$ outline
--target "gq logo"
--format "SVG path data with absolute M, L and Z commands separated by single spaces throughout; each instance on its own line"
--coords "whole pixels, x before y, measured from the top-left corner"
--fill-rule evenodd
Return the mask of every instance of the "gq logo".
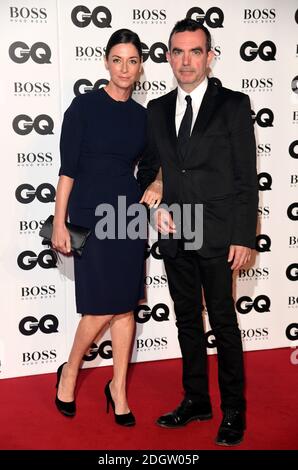
M 167 50 L 168 50 L 166 45 L 164 43 L 160 42 L 156 42 L 149 48 L 145 43 L 141 43 L 142 47 L 143 58 L 143 62 L 144 62 L 150 57 L 153 62 L 158 63 L 166 63 L 167 61 L 166 54 Z
M 186 17 L 194 20 L 202 24 L 205 22 L 208 27 L 213 28 L 223 28 L 224 15 L 223 11 L 217 7 L 212 7 L 205 12 L 199 7 L 193 7 L 187 12 Z
M 289 265 L 286 271 L 286 275 L 289 280 L 294 281 L 298 281 L 298 263 L 291 263 L 293 264 Z
M 251 312 L 253 308 L 256 312 L 261 313 L 269 312 L 270 310 L 271 302 L 268 296 L 264 295 L 259 295 L 253 300 L 248 296 L 244 296 L 239 298 L 236 303 L 236 307 L 237 311 L 241 314 L 247 314 Z
M 145 255 L 146 260 L 150 255 L 154 256 L 152 257 L 159 260 L 163 259 L 162 255 L 160 253 L 158 245 L 158 242 L 155 242 L 152 246 L 151 248 L 148 243 L 147 245 L 147 249 Z
M 254 60 L 257 56 L 264 61 L 268 61 L 275 60 L 276 50 L 276 46 L 271 40 L 267 40 L 263 42 L 259 46 L 253 41 L 248 41 L 244 42 L 240 48 L 240 55 L 243 60 L 248 62 Z
M 288 207 L 287 212 L 288 218 L 293 221 L 297 221 L 298 219 L 298 202 L 294 202 L 296 203 L 293 203 Z
M 254 124 L 256 122 L 259 126 L 264 128 L 269 127 L 273 127 L 274 115 L 272 110 L 268 108 L 263 108 L 256 114 L 252 109 L 251 111 L 252 119 Z
M 39 320 L 33 316 L 28 316 L 22 319 L 19 324 L 19 330 L 22 334 L 26 336 L 30 336 L 36 333 L 39 329 L 42 333 L 49 334 L 58 332 L 58 327 L 59 323 L 57 317 L 53 315 L 49 314 L 44 316 Z
M 265 172 L 263 172 L 258 174 L 258 177 L 259 191 L 264 191 L 273 189 L 272 188 L 272 178 L 270 174 Z
M 297 154 L 298 144 L 298 140 L 297 140 L 293 142 L 292 142 L 289 147 L 289 153 L 292 158 L 298 158 L 298 152 Z
M 15 132 L 19 135 L 28 135 L 34 129 L 38 134 L 43 135 L 48 135 L 53 134 L 54 123 L 51 117 L 45 114 L 38 115 L 34 120 L 29 116 L 25 114 L 20 114 L 13 119 L 12 126 Z
M 298 323 L 293 323 L 289 325 L 288 326 L 286 329 L 286 335 L 289 340 L 294 341 L 298 339 Z
M 292 91 L 297 94 L 298 94 L 298 76 L 297 76 L 293 78 L 291 85 Z
M 56 193 L 55 189 L 51 184 L 47 183 L 40 184 L 36 189 L 30 184 L 25 183 L 18 186 L 15 192 L 16 199 L 23 204 L 28 204 L 34 201 L 35 197 L 39 200 L 37 201 L 44 203 L 55 202 L 55 197 Z
M 91 13 L 87 6 L 79 5 L 72 10 L 71 14 L 71 18 L 74 25 L 81 28 L 87 27 L 91 22 L 98 28 L 111 28 L 112 15 L 110 11 L 107 7 L 103 6 L 97 6 Z
M 87 79 L 78 79 L 74 85 L 73 89 L 75 96 L 77 96 L 93 90 L 97 90 L 104 86 L 108 84 L 108 80 L 104 79 L 100 79 L 96 81 L 93 86 L 92 82 Z
M 42 250 L 37 256 L 35 252 L 28 250 L 21 252 L 17 259 L 17 263 L 20 268 L 24 270 L 33 270 L 38 264 L 41 268 L 46 269 L 55 268 L 58 260 L 56 252 L 50 249 Z
M 9 50 L 9 55 L 12 60 L 16 63 L 21 64 L 27 62 L 31 58 L 35 63 L 42 64 L 50 64 L 51 54 L 51 49 L 46 43 L 42 42 L 37 42 L 30 47 L 24 42 L 20 41 L 16 41 L 10 45 Z
M 267 235 L 261 234 L 263 235 L 258 235 L 256 238 L 256 243 L 255 247 L 256 251 L 261 252 L 267 252 L 271 251 L 271 240 L 269 236 Z
M 216 348 L 217 346 L 217 344 L 216 339 L 212 330 L 209 330 L 209 331 L 205 333 L 205 339 L 208 348 Z
M 109 340 L 102 342 L 99 346 L 95 343 L 92 343 L 92 344 L 89 349 L 89 353 L 84 355 L 83 360 L 89 362 L 95 360 L 98 354 L 102 359 L 110 359 L 113 357 L 112 350 L 112 344 L 111 340 Z
M 169 308 L 166 304 L 160 303 L 155 305 L 152 309 L 147 305 L 140 305 L 135 309 L 134 313 L 135 321 L 138 323 L 145 323 L 149 321 L 151 316 L 157 322 L 169 321 Z

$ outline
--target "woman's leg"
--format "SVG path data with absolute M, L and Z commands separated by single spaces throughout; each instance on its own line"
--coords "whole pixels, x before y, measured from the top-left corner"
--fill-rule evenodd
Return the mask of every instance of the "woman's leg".
M 122 314 L 118 314 L 114 316 L 111 322 L 110 327 L 112 341 L 113 361 L 113 378 L 110 384 L 110 389 L 112 397 L 115 403 L 115 414 L 125 414 L 130 411 L 128 406 L 126 394 L 126 379 L 129 360 L 130 358 L 132 341 L 135 329 L 135 324 L 133 312 L 129 312 Z
M 74 400 L 74 393 L 78 371 L 84 355 L 92 342 L 107 323 L 112 319 L 113 315 L 89 315 L 87 314 L 82 317 L 77 328 L 73 344 L 68 361 L 63 368 L 57 395 L 60 400 L 66 402 L 70 402 Z

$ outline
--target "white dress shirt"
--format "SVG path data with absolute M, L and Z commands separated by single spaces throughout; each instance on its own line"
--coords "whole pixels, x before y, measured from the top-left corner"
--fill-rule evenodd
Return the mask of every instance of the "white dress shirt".
M 187 105 L 185 98 L 188 95 L 190 95 L 192 99 L 193 118 L 192 122 L 191 131 L 192 131 L 195 122 L 200 108 L 203 97 L 206 91 L 208 84 L 208 80 L 206 76 L 205 78 L 191 93 L 187 93 L 178 85 L 178 90 L 176 104 L 175 122 L 176 126 L 176 132 L 178 136 L 179 128 L 185 112 Z

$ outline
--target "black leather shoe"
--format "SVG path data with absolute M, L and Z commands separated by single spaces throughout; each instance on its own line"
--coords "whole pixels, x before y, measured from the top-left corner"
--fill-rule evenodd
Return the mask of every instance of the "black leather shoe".
M 178 428 L 184 426 L 190 422 L 194 420 L 203 421 L 208 420 L 212 418 L 212 411 L 210 405 L 201 405 L 192 401 L 191 399 L 187 399 L 185 398 L 177 408 L 173 411 L 158 418 L 156 422 L 159 426 L 169 428 Z
M 114 414 L 115 422 L 119 425 L 130 427 L 128 426 L 134 426 L 136 423 L 135 417 L 131 411 L 125 414 L 116 414 L 115 411 L 115 404 L 113 399 L 111 395 L 110 386 L 110 384 L 111 380 L 109 380 L 106 385 L 104 391 L 106 398 L 106 410 L 108 414 L 109 412 L 109 405 L 111 404 Z
M 234 409 L 225 409 L 223 419 L 219 428 L 218 434 L 215 442 L 219 445 L 226 446 L 232 446 L 240 444 L 243 439 L 245 426 L 244 412 L 240 410 Z
M 76 412 L 76 405 L 75 401 L 67 402 L 61 401 L 58 397 L 58 389 L 62 372 L 63 368 L 63 367 L 66 363 L 66 362 L 59 366 L 59 367 L 57 371 L 57 378 L 56 389 L 57 389 L 55 401 L 56 406 L 60 413 L 62 413 L 64 416 L 71 417 L 75 416 Z

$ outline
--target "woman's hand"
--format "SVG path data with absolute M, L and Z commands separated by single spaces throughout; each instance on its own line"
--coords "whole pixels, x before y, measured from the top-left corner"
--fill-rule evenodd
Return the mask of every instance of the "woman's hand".
M 51 240 L 53 248 L 64 254 L 69 254 L 71 251 L 71 242 L 69 233 L 65 225 L 66 224 L 56 225 L 54 220 L 53 227 L 53 232 Z
M 159 205 L 162 199 L 163 189 L 163 184 L 161 180 L 155 180 L 148 186 L 143 195 L 140 201 L 140 203 L 145 203 L 150 209 L 153 208 L 157 208 Z

